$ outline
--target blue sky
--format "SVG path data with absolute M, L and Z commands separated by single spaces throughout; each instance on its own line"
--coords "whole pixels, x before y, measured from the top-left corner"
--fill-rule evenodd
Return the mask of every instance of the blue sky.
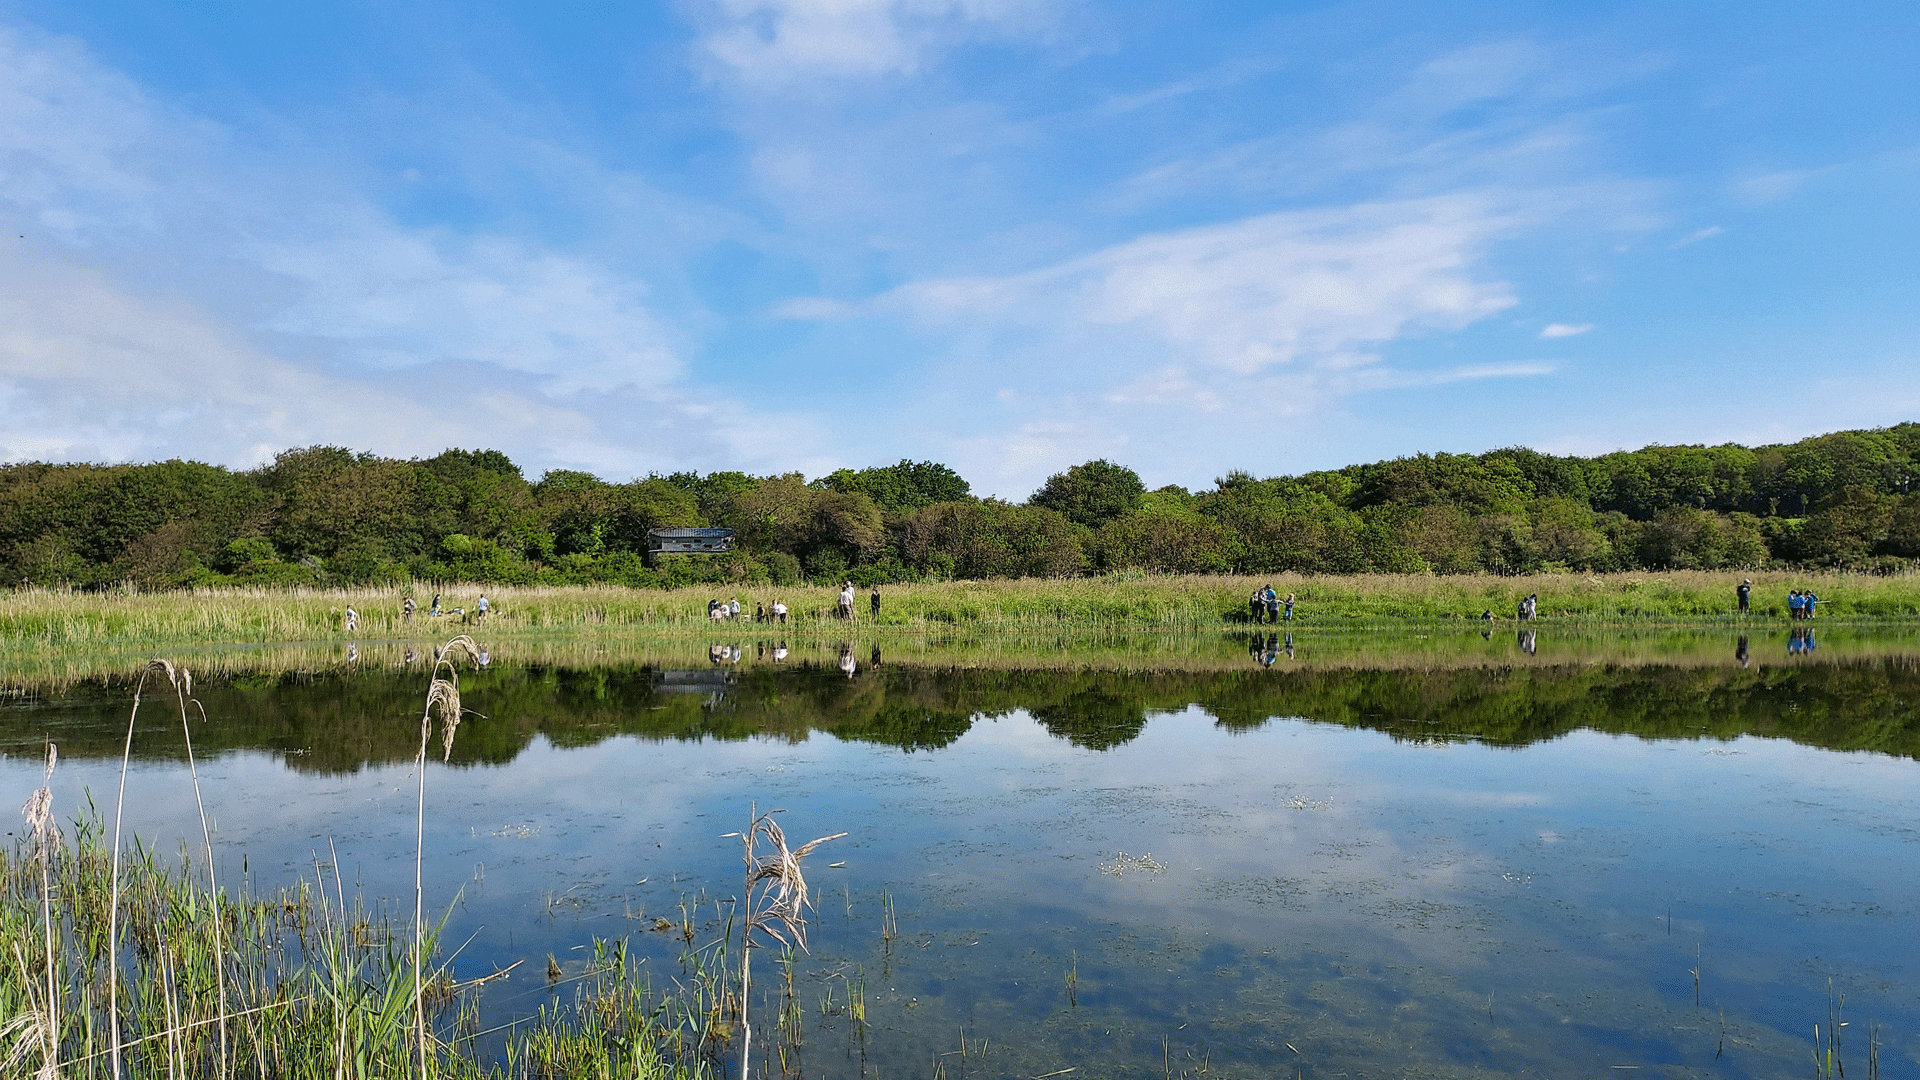
M 911 458 L 952 464 L 981 492 L 1022 499 L 1053 471 L 1098 456 L 1134 466 L 1148 483 L 1203 487 L 1233 467 L 1268 476 L 1436 449 L 1464 453 L 1515 444 L 1583 454 L 1656 442 L 1762 442 L 1920 418 L 1920 4 L 1111 3 L 1081 0 L 692 0 L 682 3 L 199 3 L 0 0 L 0 459 L 121 461 L 184 457 L 250 467 L 286 447 L 327 443 L 407 457 L 455 446 L 503 449 L 529 472 L 578 467 L 614 479 L 673 469 L 823 472 Z

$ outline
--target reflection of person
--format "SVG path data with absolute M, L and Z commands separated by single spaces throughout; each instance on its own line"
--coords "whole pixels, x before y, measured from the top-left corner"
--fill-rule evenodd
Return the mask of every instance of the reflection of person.
M 776 662 L 781 662 L 785 660 L 788 654 L 788 648 L 785 642 L 781 641 L 774 649 L 773 654 L 773 660 Z
M 1738 612 L 1743 615 L 1750 614 L 1750 607 L 1751 579 L 1744 579 L 1737 589 Z
M 1289 630 L 1284 637 L 1284 652 L 1286 657 L 1291 660 L 1295 657 L 1295 652 L 1293 639 Z
M 851 646 L 847 644 L 843 644 L 840 651 L 839 668 L 849 680 L 854 676 L 857 666 L 853 656 Z
M 877 668 L 881 666 L 881 652 L 879 644 L 872 645 L 870 656 L 870 667 Z
M 1518 631 L 1518 644 L 1522 651 L 1529 655 L 1535 655 L 1537 650 L 1537 632 L 1530 630 Z
M 1737 640 L 1735 658 L 1743 669 L 1749 667 L 1749 638 L 1742 634 Z

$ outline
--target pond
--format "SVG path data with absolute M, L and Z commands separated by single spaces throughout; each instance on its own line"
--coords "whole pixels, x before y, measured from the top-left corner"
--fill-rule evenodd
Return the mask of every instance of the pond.
M 1425 1076 L 1594 1074 L 1776 1076 L 1808 1068 L 1815 1029 L 1839 1014 L 1842 1060 L 1865 1077 L 1872 1042 L 1886 1076 L 1920 1075 L 1920 761 L 1920 647 L 1888 635 L 1675 633 L 1626 639 L 1505 633 L 1401 638 L 1226 636 L 1042 642 L 502 642 L 460 680 L 467 709 L 449 762 L 426 767 L 427 903 L 445 909 L 461 978 L 521 965 L 481 991 L 484 1027 L 564 1004 L 596 938 L 627 938 L 665 988 L 682 972 L 681 926 L 717 936 L 742 885 L 738 832 L 754 808 L 775 810 L 792 841 L 846 831 L 810 857 L 811 949 L 790 970 L 804 1023 L 789 1066 L 815 1076 Z M 223 873 L 261 889 L 337 866 L 345 890 L 411 913 L 418 722 L 430 645 L 388 641 L 304 656 L 223 654 L 195 659 L 208 716 L 194 738 Z M 22 800 L 39 782 L 42 739 L 62 745 L 55 809 L 111 806 L 131 699 L 125 675 L 18 680 L 0 707 L 0 783 Z M 176 728 L 151 704 L 142 712 L 127 789 L 127 828 L 166 851 L 200 835 Z M 778 1013 L 786 976 L 769 960 L 756 983 L 758 1015 Z M 849 1020 L 848 996 L 864 995 L 866 1024 Z

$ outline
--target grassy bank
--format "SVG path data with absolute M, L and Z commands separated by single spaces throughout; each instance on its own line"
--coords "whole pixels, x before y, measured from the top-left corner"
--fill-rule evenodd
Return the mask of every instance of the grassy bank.
M 855 624 L 869 630 L 912 633 L 957 630 L 1192 630 L 1234 625 L 1247 619 L 1247 598 L 1264 584 L 1297 596 L 1296 620 L 1305 625 L 1365 628 L 1474 619 L 1489 609 L 1497 619 L 1511 620 L 1518 600 L 1535 593 L 1545 620 L 1586 624 L 1710 624 L 1736 621 L 1734 590 L 1739 573 L 1677 571 L 1586 576 L 1401 575 L 1232 577 L 1123 575 L 1097 578 L 947 582 L 884 587 L 881 614 L 872 617 L 865 592 L 858 599 Z M 329 590 L 232 589 L 144 594 L 18 590 L 0 597 L 0 644 L 52 648 L 397 639 L 473 629 L 473 607 L 483 591 L 495 609 L 482 628 L 492 637 L 582 629 L 707 632 L 709 600 L 737 598 L 749 617 L 758 605 L 784 601 L 791 610 L 787 633 L 840 635 L 847 626 L 833 615 L 834 589 L 805 586 L 634 590 L 608 586 L 487 588 L 423 583 L 411 586 Z M 1877 577 L 1822 573 L 1755 572 L 1753 620 L 1782 619 L 1788 589 L 1809 587 L 1819 595 L 1821 622 L 1920 620 L 1920 575 Z M 402 614 L 402 602 L 411 595 L 421 609 L 409 622 Z M 425 611 L 437 592 L 447 613 L 436 617 Z M 351 607 L 358 624 L 349 632 L 346 615 Z

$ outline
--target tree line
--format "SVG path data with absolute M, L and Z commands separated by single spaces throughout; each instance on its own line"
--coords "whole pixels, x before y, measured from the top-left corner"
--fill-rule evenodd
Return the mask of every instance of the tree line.
M 911 461 L 820 476 L 679 472 L 612 483 L 585 472 L 555 469 L 530 482 L 504 453 L 453 449 L 427 459 L 397 460 L 326 445 L 285 451 L 253 471 L 179 460 L 135 465 L 24 463 L 0 467 L 0 585 L 80 588 L 335 585 L 427 580 L 662 587 L 703 582 L 860 582 L 1066 576 L 1127 571 L 1167 573 L 1501 573 L 1806 566 L 1885 572 L 1911 568 L 1920 555 L 1920 423 L 1839 432 L 1774 446 L 1656 446 L 1584 458 L 1509 447 L 1475 455 L 1427 454 L 1265 480 L 1236 470 L 1200 492 L 1173 486 L 1148 491 L 1132 469 L 1100 459 L 1060 471 L 1022 503 L 975 497 L 968 482 L 944 464 Z M 734 528 L 738 547 L 730 554 L 644 558 L 648 529 L 686 526 Z

